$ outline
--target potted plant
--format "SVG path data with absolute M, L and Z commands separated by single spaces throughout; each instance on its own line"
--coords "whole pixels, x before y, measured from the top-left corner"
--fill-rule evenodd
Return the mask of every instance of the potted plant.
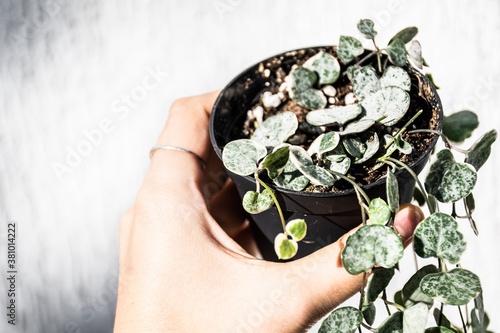
M 375 43 L 376 32 L 372 20 L 360 20 L 357 27 L 365 38 L 373 42 L 375 50 L 365 50 L 358 38 L 341 36 L 337 47 L 314 47 L 286 52 L 269 58 L 249 68 L 227 85 L 215 103 L 210 125 L 212 144 L 238 188 L 244 209 L 251 214 L 257 241 L 265 259 L 284 260 L 301 257 L 336 240 L 347 231 L 362 223 L 361 227 L 347 239 L 342 255 L 343 264 L 348 273 L 364 275 L 359 309 L 348 307 L 337 309 L 324 321 L 320 332 L 352 332 L 362 326 L 372 330 L 375 314 L 374 303 L 380 294 L 386 305 L 397 309 L 377 330 L 381 332 L 397 331 L 420 332 L 425 330 L 429 311 L 435 301 L 460 307 L 474 300 L 475 306 L 469 319 L 463 321 L 463 330 L 468 326 L 485 329 L 486 323 L 479 280 L 475 273 L 456 267 L 465 248 L 465 242 L 456 222 L 456 218 L 467 218 L 477 233 L 472 216 L 474 205 L 472 191 L 477 179 L 477 171 L 487 159 L 497 131 L 489 131 L 467 151 L 454 147 L 450 141 L 463 141 L 477 125 L 477 117 L 468 110 L 444 118 L 441 104 L 431 77 L 420 73 L 426 64 L 418 41 L 414 40 L 418 28 L 409 27 L 396 34 L 383 49 Z M 403 244 L 393 228 L 394 217 L 401 202 L 410 202 L 414 195 L 427 205 L 431 214 L 415 231 L 414 251 L 423 258 L 436 257 L 439 264 L 420 268 L 392 301 L 388 300 L 385 290 L 403 253 Z M 424 168 L 440 136 L 447 147 L 438 152 L 423 185 L 416 175 Z M 436 331 L 458 330 L 445 321 L 441 309 L 437 315 Z M 451 214 L 440 212 L 438 203 L 452 203 Z M 455 160 L 452 149 L 465 154 L 464 164 Z M 457 215 L 457 203 L 463 203 L 465 215 Z

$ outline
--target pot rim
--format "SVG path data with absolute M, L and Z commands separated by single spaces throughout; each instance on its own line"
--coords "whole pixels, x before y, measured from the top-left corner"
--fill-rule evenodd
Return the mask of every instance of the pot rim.
M 209 127 L 210 137 L 212 145 L 218 157 L 222 162 L 222 152 L 218 147 L 214 132 L 215 113 L 219 103 L 226 91 L 243 76 L 260 64 L 277 57 L 283 56 L 289 53 L 307 49 L 317 49 L 332 48 L 336 49 L 337 45 L 330 45 L 326 46 L 312 46 L 299 48 L 282 52 L 264 59 L 248 67 L 236 76 L 222 89 L 215 102 L 211 112 Z M 309 192 L 290 190 L 265 182 L 269 187 L 279 192 L 308 197 L 341 197 L 347 195 L 351 195 L 355 193 L 354 188 L 342 191 L 330 192 Z M 429 84 L 436 99 L 439 107 L 438 114 L 440 118 L 436 130 L 441 132 L 444 119 L 441 100 L 435 88 L 426 76 L 421 74 L 421 78 Z M 432 152 L 440 136 L 435 134 L 429 146 L 416 160 L 406 166 L 410 167 L 417 164 L 428 155 Z M 366 191 L 373 187 L 378 186 L 385 182 L 386 176 L 383 176 L 374 182 L 361 186 L 361 189 Z M 255 184 L 255 178 L 250 176 L 239 176 L 245 178 Z M 407 172 L 404 168 L 394 174 L 397 176 Z M 408 65 L 406 67 L 411 69 L 420 75 L 420 72 Z M 364 51 L 370 51 L 368 48 Z M 230 172 L 225 168 L 226 172 Z

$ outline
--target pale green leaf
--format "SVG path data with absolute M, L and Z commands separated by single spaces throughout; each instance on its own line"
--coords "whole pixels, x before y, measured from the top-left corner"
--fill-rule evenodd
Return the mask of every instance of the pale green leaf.
M 422 279 L 420 286 L 421 289 L 425 294 L 434 299 L 445 304 L 454 305 L 465 305 L 478 296 L 482 289 L 479 278 L 473 273 L 467 270 L 460 268 L 456 268 L 448 272 L 441 272 L 428 275 Z
M 313 183 L 317 185 L 327 186 L 331 186 L 335 183 L 335 178 L 326 170 L 313 164 L 312 160 L 308 153 L 301 147 L 297 146 L 290 146 L 290 159 L 300 172 L 304 175 Z
M 364 52 L 364 49 L 361 42 L 354 37 L 346 36 L 340 36 L 339 43 L 337 51 L 338 57 L 342 62 L 346 64 L 352 61 L 356 57 L 360 55 Z
M 289 190 L 300 191 L 304 189 L 309 183 L 309 179 L 302 174 L 295 166 L 289 158 L 287 162 L 284 169 L 279 176 L 273 179 L 274 183 L 278 186 Z
M 259 167 L 262 169 L 267 169 L 269 177 L 272 179 L 277 177 L 283 170 L 285 166 L 288 161 L 289 155 L 289 147 L 290 146 L 286 145 L 276 150 L 272 153 L 266 156 L 264 160 L 261 162 Z
M 380 333 L 403 333 L 403 313 L 398 311 L 394 313 L 379 326 L 377 332 Z
M 327 153 L 322 157 L 334 163 L 342 162 L 347 155 L 346 151 L 344 150 L 343 145 L 339 144 L 335 149 Z
M 386 49 L 389 59 L 391 63 L 397 66 L 405 66 L 407 63 L 407 53 L 406 49 L 405 44 L 401 39 L 397 38 L 392 41 L 389 44 Z
M 408 307 L 418 303 L 423 303 L 427 305 L 429 309 L 433 306 L 433 299 L 422 292 L 420 288 L 420 283 L 423 278 L 429 274 L 431 274 L 439 272 L 438 268 L 433 265 L 428 265 L 421 268 L 407 281 L 402 290 L 401 295 L 403 303 L 401 304 Z
M 403 69 L 399 67 L 392 66 L 388 66 L 380 79 L 381 87 L 395 86 L 407 91 L 410 91 L 411 87 L 411 81 L 410 77 L 407 72 Z
M 414 244 L 415 252 L 422 258 L 436 257 L 446 261 L 451 264 L 455 264 L 459 262 L 462 255 L 466 248 L 466 243 L 463 235 L 458 229 L 458 224 L 452 216 L 444 213 L 436 213 L 426 218 L 422 223 L 417 226 L 414 235 Z
M 361 324 L 363 319 L 363 314 L 357 309 L 353 307 L 343 307 L 335 310 L 324 320 L 318 332 L 319 333 L 354 333 L 358 328 Z
M 393 172 L 389 169 L 387 173 L 386 187 L 387 195 L 387 199 L 388 205 L 392 212 L 396 213 L 399 209 L 399 192 L 398 181 L 396 177 Z
M 375 224 L 384 225 L 388 222 L 392 214 L 391 210 L 387 204 L 383 199 L 379 198 L 374 198 L 370 203 L 368 212 L 371 224 Z
M 477 141 L 473 145 L 469 150 L 465 162 L 471 164 L 478 171 L 487 160 L 491 152 L 491 145 L 495 142 L 497 138 L 497 134 L 496 130 L 491 130 L 485 134 Z
M 358 30 L 361 32 L 366 39 L 372 39 L 377 35 L 377 31 L 374 30 L 374 23 L 372 20 L 368 19 L 361 19 L 357 25 Z
M 317 76 L 314 71 L 304 67 L 298 66 L 292 69 L 289 75 L 285 79 L 288 85 L 289 92 L 299 93 L 309 89 L 315 84 L 317 80 Z
M 403 333 L 421 333 L 425 331 L 426 326 L 428 319 L 429 309 L 425 303 L 419 303 L 405 309 L 403 313 Z
M 332 157 L 327 155 L 326 159 L 327 159 L 326 167 L 328 170 L 343 174 L 345 175 L 349 169 L 351 164 L 351 160 L 348 156 L 343 157 L 340 161 L 334 161 L 328 158 Z M 334 175 L 334 178 L 337 179 L 337 176 Z
M 302 240 L 306 235 L 307 231 L 307 225 L 304 219 L 295 219 L 290 221 L 286 224 L 286 229 L 287 233 L 291 236 L 293 240 L 297 241 L 297 242 Z
M 334 106 L 330 108 L 324 109 L 315 110 L 308 113 L 306 117 L 306 121 L 310 124 L 316 126 L 326 126 L 335 124 L 342 125 L 354 119 L 362 113 L 362 106 L 358 103 L 342 106 Z
M 369 138 L 364 142 L 366 149 L 364 153 L 362 158 L 358 159 L 353 163 L 357 164 L 361 164 L 367 161 L 375 155 L 379 149 L 379 142 L 378 135 L 374 132 L 366 132 L 364 136 Z
M 353 76 L 353 91 L 356 96 L 361 100 L 362 100 L 372 93 L 378 91 L 381 87 L 381 83 L 375 71 L 372 66 L 365 66 L 358 70 L 356 70 Z
M 470 137 L 473 131 L 478 127 L 479 123 L 477 115 L 473 112 L 467 110 L 463 110 L 444 117 L 442 132 L 448 139 L 454 142 L 462 142 L 466 139 Z
M 262 193 L 258 193 L 254 191 L 247 191 L 244 196 L 242 200 L 243 207 L 248 213 L 253 214 L 257 214 L 262 212 L 272 207 L 274 202 L 270 193 L 266 188 Z
M 298 248 L 296 241 L 292 239 L 288 239 L 286 235 L 282 233 L 279 233 L 276 237 L 274 243 L 275 248 L 275 252 L 277 255 L 279 259 L 285 260 L 294 257 L 297 252 Z
M 329 54 L 321 50 L 320 52 L 306 61 L 303 66 L 304 67 L 313 71 L 317 73 L 319 77 L 319 83 L 322 85 L 334 83 L 338 78 L 340 74 L 340 65 L 336 58 Z
M 422 56 L 422 51 L 420 43 L 416 40 L 413 40 L 410 45 L 408 49 L 408 54 L 410 58 L 417 67 L 418 68 L 422 70 L 425 63 L 425 61 L 423 57 Z
M 366 285 L 363 303 L 363 309 L 367 308 L 371 304 L 376 301 L 378 297 L 386 288 L 389 284 L 395 273 L 393 268 L 388 268 L 374 267 L 369 277 Z
M 364 118 L 356 121 L 353 121 L 346 125 L 343 131 L 339 133 L 342 136 L 359 133 L 361 133 L 365 131 L 372 126 L 375 122 L 375 120 Z
M 362 158 L 367 149 L 366 144 L 356 137 L 346 137 L 342 139 L 342 143 L 346 151 L 352 156 L 358 158 Z
M 381 225 L 367 225 L 361 227 L 354 233 L 348 237 L 346 244 L 342 252 L 342 260 L 344 268 L 352 275 L 356 275 L 368 271 L 375 266 L 379 266 L 387 268 L 393 267 L 403 256 L 403 246 L 401 240 L 397 234 L 391 229 Z
M 340 141 L 340 136 L 338 132 L 330 131 L 332 132 L 329 132 L 325 133 L 321 140 L 319 148 L 319 155 L 322 155 L 327 152 L 334 150 L 338 145 Z
M 266 147 L 255 141 L 246 139 L 241 139 L 239 140 L 231 141 L 225 146 L 222 155 L 222 160 L 224 165 L 229 171 L 242 176 L 250 175 L 254 173 L 257 167 L 258 161 L 265 157 L 267 153 Z
M 371 94 L 361 102 L 366 112 L 366 118 L 379 120 L 382 117 L 387 116 L 379 122 L 387 126 L 391 126 L 397 123 L 407 112 L 410 104 L 410 96 L 406 91 L 398 87 L 390 86 L 382 88 L 376 92 Z
M 294 134 L 298 127 L 298 121 L 295 114 L 289 111 L 267 118 L 255 131 L 251 139 L 258 142 L 267 147 L 273 147 L 285 142 L 288 138 Z
M 297 94 L 291 94 L 291 98 L 300 105 L 310 110 L 315 110 L 324 108 L 327 104 L 327 98 L 321 90 L 313 89 L 312 88 L 301 92 Z

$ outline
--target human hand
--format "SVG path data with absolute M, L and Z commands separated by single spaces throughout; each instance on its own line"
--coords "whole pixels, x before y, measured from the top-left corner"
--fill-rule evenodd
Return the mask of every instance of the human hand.
M 210 143 L 208 130 L 210 111 L 218 92 L 182 99 L 173 104 L 167 123 L 158 142 L 187 149 L 202 157 L 208 166 L 204 171 L 199 161 L 187 153 L 163 149 L 155 152 L 150 168 L 133 207 L 124 216 L 120 224 L 120 273 L 115 332 L 175 331 L 244 332 L 303 332 L 313 323 L 360 290 L 362 277 L 349 275 L 343 268 L 340 257 L 347 235 L 330 245 L 302 259 L 285 263 L 269 262 L 257 259 L 252 254 L 255 250 L 241 206 L 241 202 L 232 184 L 225 181 L 223 168 Z M 403 203 L 395 221 L 395 226 L 406 247 L 411 241 L 414 229 L 424 216 L 418 207 Z

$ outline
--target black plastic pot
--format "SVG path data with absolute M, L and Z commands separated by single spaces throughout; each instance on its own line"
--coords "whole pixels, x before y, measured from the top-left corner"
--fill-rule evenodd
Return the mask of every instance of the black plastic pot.
M 315 193 L 291 191 L 269 184 L 275 190 L 286 220 L 304 217 L 308 226 L 307 236 L 299 245 L 299 250 L 294 259 L 303 257 L 335 241 L 345 233 L 361 223 L 361 212 L 354 189 L 331 193 Z M 261 93 L 270 89 L 274 77 L 264 77 L 258 70 L 260 64 L 265 64 L 274 59 L 280 59 L 281 63 L 291 67 L 295 61 L 293 57 L 300 53 L 306 58 L 322 50 L 332 51 L 332 47 L 310 47 L 312 48 L 292 50 L 266 59 L 250 67 L 231 81 L 220 94 L 213 108 L 210 124 L 211 141 L 217 154 L 221 159 L 223 147 L 229 142 L 242 137 L 241 131 L 248 111 L 259 99 Z M 273 207 L 265 212 L 249 216 L 256 240 L 265 260 L 278 261 L 273 244 L 275 236 L 283 230 L 277 210 Z M 441 130 L 443 119 L 442 105 L 434 87 L 425 76 L 412 68 L 406 68 L 414 80 L 419 81 L 419 95 L 428 103 L 423 114 L 436 113 L 439 118 L 436 130 Z M 396 173 L 400 191 L 400 199 L 402 203 L 411 201 L 415 185 L 415 181 L 408 172 L 401 170 Z M 235 183 L 241 197 L 249 190 L 255 190 L 255 179 L 250 176 L 243 177 L 227 171 L 229 176 Z M 386 197 L 386 183 L 384 177 L 362 188 L 370 198 Z M 438 138 L 436 135 L 429 148 L 409 166 L 418 174 L 423 169 Z

